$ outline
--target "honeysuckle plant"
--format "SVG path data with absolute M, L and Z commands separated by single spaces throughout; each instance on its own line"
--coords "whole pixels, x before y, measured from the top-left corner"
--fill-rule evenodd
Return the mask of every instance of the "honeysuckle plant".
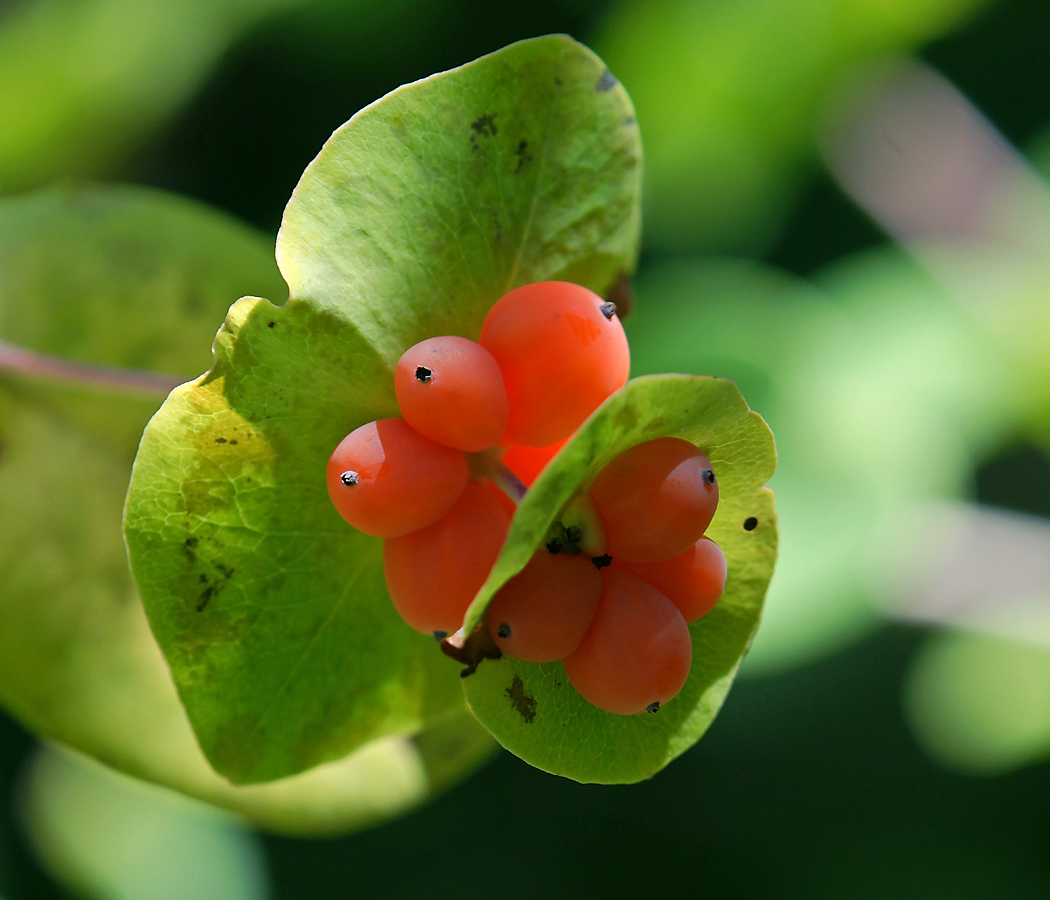
M 305 172 L 287 207 L 277 242 L 277 262 L 290 296 L 282 305 L 251 295 L 232 305 L 214 343 L 214 363 L 204 375 L 174 389 L 143 432 L 124 508 L 124 532 L 134 581 L 200 751 L 221 779 L 202 774 L 202 759 L 169 776 L 153 751 L 182 725 L 153 730 L 148 747 L 110 739 L 103 723 L 84 741 L 68 716 L 35 727 L 124 769 L 240 810 L 271 827 L 302 831 L 350 828 L 405 808 L 484 759 L 489 745 L 478 723 L 502 745 L 541 769 L 583 781 L 630 782 L 650 776 L 697 741 L 717 713 L 757 626 L 776 555 L 777 533 L 773 496 L 764 486 L 776 465 L 772 434 L 730 381 L 704 376 L 658 375 L 631 380 L 602 404 L 562 448 L 521 500 L 499 557 L 465 617 L 463 633 L 469 635 L 502 585 L 524 567 L 564 508 L 612 458 L 632 445 L 664 435 L 687 439 L 705 451 L 718 473 L 722 499 L 708 533 L 725 551 L 730 575 L 716 610 L 691 625 L 694 663 L 683 691 L 654 716 L 616 716 L 591 707 L 568 685 L 560 663 L 528 664 L 509 658 L 482 658 L 466 677 L 430 638 L 408 629 L 393 609 L 384 583 L 380 540 L 359 533 L 338 516 L 326 493 L 325 461 L 343 436 L 366 421 L 398 415 L 392 380 L 397 359 L 410 345 L 437 334 L 477 338 L 486 312 L 504 292 L 526 283 L 559 279 L 620 296 L 637 263 L 642 146 L 628 94 L 593 53 L 563 35 L 520 42 L 454 70 L 402 87 L 361 111 L 334 134 Z M 151 661 L 135 685 L 135 709 L 145 709 L 171 687 Z M 284 299 L 281 284 L 270 272 L 257 281 L 275 301 Z M 16 690 L 4 699 L 31 721 L 32 705 Z M 332 809 L 335 785 L 350 785 L 343 807 Z M 399 794 L 376 796 L 399 779 L 412 785 Z M 149 656 L 143 643 L 128 658 Z
M 762 486 L 774 469 L 772 434 L 729 381 L 673 375 L 637 379 L 607 400 L 562 449 L 521 503 L 493 572 L 467 613 L 463 631 L 469 634 L 498 588 L 524 566 L 563 506 L 603 464 L 634 443 L 662 436 L 679 436 L 700 445 L 718 468 L 723 500 L 710 534 L 726 551 L 730 575 L 719 609 L 693 626 L 694 668 L 680 697 L 656 717 L 616 717 L 591 707 L 568 686 L 558 663 L 531 665 L 509 659 L 485 660 L 465 679 L 429 639 L 406 628 L 389 603 L 382 573 L 380 540 L 359 533 L 339 518 L 326 495 L 326 459 L 342 437 L 363 422 L 397 414 L 392 373 L 403 350 L 430 335 L 454 334 L 476 339 L 486 312 L 501 295 L 522 283 L 571 280 L 604 295 L 632 273 L 638 253 L 641 145 L 632 107 L 624 89 L 591 52 L 565 36 L 523 41 L 451 71 L 402 87 L 357 114 L 334 134 L 304 173 L 286 209 L 277 244 L 277 260 L 291 295 L 283 307 L 253 296 L 234 304 L 215 341 L 215 364 L 205 375 L 174 390 L 143 435 L 128 494 L 124 524 L 133 575 L 201 747 L 216 770 L 236 783 L 268 782 L 341 757 L 378 737 L 417 731 L 463 703 L 502 744 L 535 766 L 584 781 L 621 782 L 647 778 L 699 738 L 722 702 L 756 625 L 776 552 L 773 498 Z

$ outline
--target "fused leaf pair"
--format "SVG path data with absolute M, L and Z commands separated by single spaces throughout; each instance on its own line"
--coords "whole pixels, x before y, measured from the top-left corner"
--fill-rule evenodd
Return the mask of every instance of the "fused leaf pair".
M 355 531 L 331 508 L 324 477 L 327 459 L 342 437 L 364 422 L 398 415 L 392 375 L 405 349 L 434 334 L 477 338 L 490 305 L 515 285 L 552 280 L 573 281 L 603 294 L 633 267 L 637 251 L 640 150 L 633 112 L 623 90 L 590 52 L 563 36 L 518 43 L 459 69 L 402 88 L 363 111 L 336 133 L 305 173 L 285 214 L 276 254 L 292 298 L 282 308 L 252 297 L 234 305 L 215 343 L 216 364 L 205 376 L 174 391 L 144 434 L 128 497 L 125 527 L 134 576 L 201 746 L 218 771 L 237 782 L 267 781 L 335 759 L 380 736 L 417 732 L 467 700 L 478 719 L 500 742 L 533 764 L 580 780 L 629 781 L 647 777 L 697 740 L 717 711 L 756 624 L 775 555 L 776 531 L 771 495 L 761 487 L 773 471 L 772 435 L 729 382 L 703 377 L 661 376 L 630 382 L 598 408 L 540 474 L 514 516 L 500 555 L 465 617 L 469 633 L 500 586 L 524 567 L 560 511 L 609 460 L 635 443 L 668 435 L 702 446 L 718 470 L 723 499 L 709 532 L 726 553 L 730 575 L 720 608 L 690 628 L 695 652 L 690 679 L 666 716 L 623 719 L 569 697 L 561 665 L 486 659 L 465 679 L 425 636 L 405 627 L 390 604 L 382 573 L 380 540 Z

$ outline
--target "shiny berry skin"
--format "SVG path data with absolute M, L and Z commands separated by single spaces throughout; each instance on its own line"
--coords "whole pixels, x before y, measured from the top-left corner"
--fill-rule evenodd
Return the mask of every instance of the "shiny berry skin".
M 478 343 L 459 336 L 442 336 L 421 341 L 410 348 L 401 356 L 395 371 L 394 388 L 400 410 L 405 419 L 415 430 L 439 444 L 469 452 L 481 451 L 495 444 L 507 426 L 509 411 L 507 394 L 499 367 L 490 353 Z
M 632 563 L 624 562 L 618 563 L 665 595 L 679 610 L 688 624 L 707 614 L 716 604 L 723 592 L 727 575 L 727 563 L 721 548 L 709 538 L 703 537 L 683 553 L 665 561 L 653 563 Z
M 489 606 L 487 617 L 490 634 L 499 648 L 511 656 L 529 662 L 551 662 L 562 659 L 576 649 L 593 620 L 602 588 L 601 576 L 588 557 L 561 553 L 553 554 L 542 548 L 533 557 L 525 568 L 502 588 Z
M 501 368 L 510 403 L 510 417 L 503 441 L 535 447 L 547 447 L 569 436 L 610 394 L 624 385 L 628 377 L 630 364 L 628 341 L 613 307 L 585 287 L 567 282 L 540 282 L 516 288 L 497 300 L 485 318 L 479 342 L 490 351 Z
M 718 503 L 718 485 L 709 459 L 688 441 L 667 437 L 638 444 L 613 459 L 596 477 L 589 493 L 605 527 L 608 550 L 612 557 L 634 562 L 658 562 L 682 554 L 702 536 L 713 518 Z
M 390 418 L 368 423 L 356 429 L 340 442 L 328 461 L 326 475 L 329 495 L 338 512 L 352 527 L 372 536 L 388 538 L 407 534 L 434 523 L 453 507 L 467 482 L 469 469 L 462 453 L 435 443 L 419 434 L 401 419 Z
M 393 604 L 405 622 L 418 631 L 430 634 L 436 632 L 452 633 L 461 626 L 466 610 L 485 580 L 500 551 L 508 529 L 509 516 L 484 485 L 471 480 L 449 513 L 429 527 L 384 542 L 383 553 L 384 573 Z
M 594 620 L 578 648 L 562 661 L 571 684 L 588 702 L 607 712 L 623 715 L 654 711 L 677 695 L 686 682 L 692 662 L 692 645 L 689 630 L 680 612 L 665 596 L 635 575 L 614 566 L 602 571 L 603 590 Z

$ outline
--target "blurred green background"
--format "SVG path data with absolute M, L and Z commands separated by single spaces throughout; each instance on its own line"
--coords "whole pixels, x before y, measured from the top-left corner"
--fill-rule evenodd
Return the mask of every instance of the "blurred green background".
M 732 377 L 777 434 L 781 463 L 774 482 L 784 541 L 763 627 L 724 710 L 702 742 L 650 782 L 627 787 L 583 786 L 533 770 L 505 752 L 423 808 L 350 836 L 310 840 L 257 833 L 231 815 L 40 743 L 0 712 L 0 898 L 221 898 L 685 895 L 716 898 L 1044 898 L 1050 895 L 1050 207 L 1041 171 L 1050 170 L 1050 16 L 1037 0 L 544 0 L 530 4 L 449 0 L 11 0 L 0 4 L 0 192 L 13 204 L 27 191 L 84 178 L 148 185 L 204 201 L 254 226 L 271 242 L 296 179 L 333 129 L 385 91 L 528 36 L 564 30 L 598 50 L 635 99 L 646 152 L 645 244 L 630 318 L 634 373 L 683 370 Z M 29 343 L 48 332 L 48 311 L 18 312 L 16 237 L 0 227 L 0 337 Z M 0 454 L 20 449 L 6 429 L 37 422 L 18 405 L 34 398 L 16 391 L 0 405 Z M 75 357 L 97 319 L 40 341 Z M 910 58 L 927 64 L 875 82 L 869 73 Z M 215 322 L 195 320 L 203 368 Z M 119 455 L 134 436 L 97 428 Z M 75 419 L 83 404 L 59 396 L 48 401 Z M 130 346 L 109 360 L 143 367 Z M 187 357 L 152 357 L 162 371 Z M 420 747 L 429 767 L 443 746 Z

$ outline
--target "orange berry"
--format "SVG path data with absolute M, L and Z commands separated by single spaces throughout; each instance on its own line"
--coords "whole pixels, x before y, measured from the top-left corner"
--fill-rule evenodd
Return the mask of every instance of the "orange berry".
M 687 623 L 695 621 L 707 614 L 716 604 L 723 592 L 727 575 L 727 563 L 721 548 L 709 538 L 703 536 L 691 547 L 681 554 L 665 561 L 653 563 L 620 563 L 623 567 L 654 587 L 666 596 L 679 610 Z
M 510 445 L 503 456 L 503 463 L 517 475 L 526 486 L 531 486 L 540 473 L 567 441 L 567 437 L 548 447 L 533 447 L 517 444 Z
M 584 287 L 567 282 L 542 282 L 521 286 L 504 295 L 491 308 L 483 324 L 480 343 L 490 351 L 501 368 L 510 404 L 510 416 L 504 438 L 506 442 L 544 448 L 566 438 L 612 393 L 625 384 L 630 364 L 628 342 L 613 305 Z
M 499 591 L 488 609 L 489 630 L 497 646 L 511 656 L 530 662 L 552 662 L 563 658 L 576 649 L 593 619 L 602 589 L 601 577 L 588 557 L 560 553 L 554 555 L 542 548 L 533 557 L 525 568 Z
M 633 562 L 655 562 L 669 559 L 684 552 L 702 536 L 713 518 L 718 503 L 718 485 L 709 459 L 689 442 L 676 438 L 660 438 L 636 445 L 613 459 L 595 478 L 589 493 L 605 527 L 609 555 Z
M 593 622 L 577 649 L 562 661 L 571 684 L 588 702 L 607 712 L 624 715 L 655 711 L 678 694 L 688 677 L 692 658 L 691 636 L 681 613 L 662 593 L 629 572 L 614 567 L 602 570 L 603 590 Z
M 401 356 L 395 371 L 395 393 L 402 415 L 414 429 L 439 444 L 470 452 L 481 451 L 495 444 L 506 427 L 509 413 L 508 399 L 499 367 L 489 351 L 476 342 L 458 336 L 442 336 L 428 339 L 414 345 Z
M 461 626 L 466 610 L 487 577 L 500 551 L 508 529 L 509 517 L 492 494 L 481 483 L 470 481 L 449 513 L 430 526 L 406 535 L 385 541 L 383 551 L 384 572 L 389 593 L 397 611 L 412 628 L 424 633 L 452 633 Z
M 468 466 L 462 453 L 437 444 L 416 432 L 401 419 L 389 418 L 368 423 L 356 429 L 340 442 L 328 461 L 326 476 L 329 495 L 338 512 L 353 527 L 369 535 L 387 538 L 400 536 L 430 525 L 447 513 L 459 498 L 468 479 Z

